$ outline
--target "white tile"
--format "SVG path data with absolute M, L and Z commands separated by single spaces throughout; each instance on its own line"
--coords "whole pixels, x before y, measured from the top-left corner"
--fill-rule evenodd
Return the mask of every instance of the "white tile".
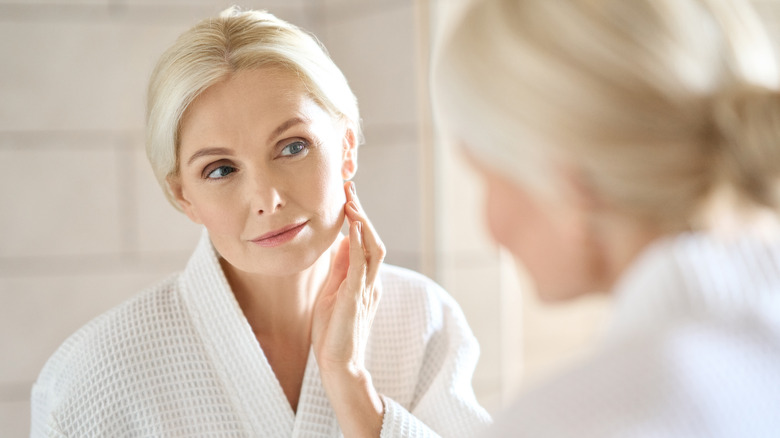
M 181 212 L 177 210 L 168 202 L 156 180 L 141 144 L 135 149 L 132 157 L 134 169 L 135 210 L 132 214 L 136 221 L 137 231 L 137 240 L 136 249 L 144 252 L 153 251 L 192 251 L 195 247 L 201 232 L 201 227 L 193 223 Z
M 463 159 L 459 151 L 445 146 L 441 147 L 437 156 L 440 161 L 440 180 L 438 184 L 441 203 L 438 220 L 441 231 L 440 250 L 445 258 L 462 254 L 495 254 L 497 247 L 490 235 L 487 228 L 485 219 L 484 196 L 482 182 L 474 171 Z
M 402 5 L 410 3 L 410 0 L 320 0 L 321 5 L 326 8 L 337 8 L 346 6 L 355 7 L 368 4 L 371 5 L 385 5 L 390 7 L 393 6 Z
M 602 333 L 611 309 L 611 298 L 607 295 L 589 295 L 570 302 L 549 304 L 541 302 L 532 289 L 525 292 L 523 297 L 524 343 L 524 374 L 523 385 L 528 386 L 553 374 L 560 368 L 580 355 L 584 354 L 592 347 L 594 342 Z
M 356 16 L 344 19 L 335 19 L 330 16 L 326 23 L 327 33 L 321 36 L 332 57 L 345 75 L 358 99 L 362 118 L 365 124 L 396 125 L 413 124 L 417 122 L 416 69 L 413 8 L 409 4 L 378 13 Z
M 0 160 L 3 164 L 3 170 L 0 174 L 0 205 L 5 206 L 0 217 L 0 257 L 21 257 L 100 253 L 121 251 L 116 151 L 110 145 L 81 149 L 74 148 L 72 144 L 52 138 L 47 140 L 44 146 L 21 149 L 0 147 Z
M 372 14 L 384 12 L 401 7 L 409 6 L 413 4 L 413 0 L 321 0 L 319 8 L 326 10 L 328 20 L 337 20 L 340 18 L 352 18 Z
M 0 325 L 0 350 L 5 358 L 14 358 L 0 361 L 0 382 L 34 381 L 47 359 L 66 338 L 91 319 L 167 275 L 150 268 L 147 272 L 110 275 L 91 275 L 69 276 L 0 278 Z
M 30 408 L 29 401 L 25 400 L 26 401 L 5 402 L 0 403 L 0 436 L 5 437 L 24 437 L 29 436 L 30 430 Z
M 99 5 L 107 5 L 113 1 L 111 0 L 0 0 L 0 5 L 5 4 L 9 4 L 16 5 L 21 4 L 28 5 L 32 5 L 40 7 L 44 7 L 54 5 L 90 5 L 94 6 Z
M 502 383 L 501 388 L 502 402 L 505 406 L 512 401 L 520 390 L 524 382 L 525 362 L 525 345 L 524 338 L 526 330 L 523 312 L 525 307 L 524 294 L 532 289 L 531 281 L 526 271 L 519 271 L 514 259 L 508 251 L 503 250 L 499 252 L 499 263 L 501 290 L 501 345 Z
M 305 7 L 307 2 L 312 0 L 246 0 L 242 1 L 228 0 L 122 0 L 123 4 L 129 7 L 141 5 L 147 6 L 178 5 L 207 5 L 219 8 L 226 8 L 233 5 L 237 5 L 244 9 L 257 8 L 261 7 L 270 9 L 275 7 L 280 8 Z
M 231 0 L 128 0 L 120 7 L 116 8 L 114 13 L 118 18 L 135 19 L 146 17 L 151 20 L 163 20 L 170 23 L 180 23 L 189 27 L 203 19 L 217 15 L 222 11 L 237 4 L 242 10 L 265 10 L 284 20 L 304 28 L 308 27 L 312 18 L 308 10 L 312 3 L 308 0 L 248 0 L 239 2 Z
M 390 258 L 393 251 L 419 253 L 420 230 L 419 203 L 420 198 L 417 189 L 419 180 L 417 154 L 414 144 L 380 144 L 376 143 L 359 147 L 358 159 L 359 165 L 355 181 L 358 195 L 368 215 L 387 247 Z
M 233 5 L 238 5 L 243 9 L 265 10 L 280 18 L 306 30 L 310 30 L 311 24 L 316 17 L 312 17 L 309 10 L 313 3 L 311 0 L 246 0 L 242 1 L 230 0 L 221 0 L 220 10 L 221 10 Z M 175 1 L 187 2 L 187 0 L 177 0 Z M 207 2 L 211 0 L 201 0 Z M 153 0 L 143 0 L 146 1 L 155 1 Z
M 389 254 L 386 256 L 385 263 L 406 268 L 415 271 L 419 272 L 421 260 L 419 252 L 404 252 L 396 250 L 391 250 Z
M 28 131 L 33 130 L 90 130 L 141 129 L 143 125 L 145 92 L 149 75 L 157 58 L 186 26 L 176 26 L 99 20 L 95 21 L 0 23 L 0 56 L 15 61 L 2 63 L 0 74 L 0 130 Z
M 502 356 L 501 335 L 501 318 L 500 275 L 498 262 L 491 264 L 472 265 L 456 264 L 445 265 L 442 274 L 442 285 L 460 305 L 475 336 L 479 342 L 481 351 L 481 356 L 474 375 L 474 385 L 483 388 L 495 388 L 501 384 L 501 360 Z
M 179 6 L 169 3 L 123 4 L 110 8 L 88 7 L 69 8 L 55 3 L 59 20 L 44 13 L 48 8 L 31 5 L 23 6 L 18 23 L 7 18 L 0 22 L 0 57 L 15 60 L 0 66 L 0 130 L 34 130 L 141 129 L 144 124 L 144 104 L 147 81 L 156 60 L 179 34 L 200 20 L 217 13 L 234 2 L 225 0 L 222 5 L 202 2 L 195 5 L 184 1 Z M 308 16 L 301 6 L 282 5 L 278 0 L 270 5 L 279 5 L 273 12 L 280 17 L 305 26 Z M 247 5 L 261 7 L 268 2 L 256 1 Z

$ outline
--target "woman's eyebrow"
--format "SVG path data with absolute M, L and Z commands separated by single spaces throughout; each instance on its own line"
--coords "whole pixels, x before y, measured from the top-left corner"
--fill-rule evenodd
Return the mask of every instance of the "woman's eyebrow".
M 287 130 L 296 125 L 310 122 L 311 120 L 299 117 L 294 117 L 279 125 L 271 134 L 268 139 L 268 143 L 272 142 L 276 138 L 282 134 Z
M 225 148 L 213 147 L 215 148 L 205 148 L 201 149 L 196 152 L 190 157 L 188 161 L 188 165 L 192 164 L 196 159 L 203 156 L 214 155 L 228 155 L 232 156 L 232 150 Z
M 308 123 L 311 120 L 300 117 L 294 117 L 279 125 L 272 133 L 269 137 L 269 143 L 289 129 L 296 125 Z M 207 148 L 201 149 L 194 153 L 187 161 L 188 165 L 192 164 L 195 160 L 203 156 L 214 155 L 232 155 L 231 149 L 215 147 L 213 148 Z

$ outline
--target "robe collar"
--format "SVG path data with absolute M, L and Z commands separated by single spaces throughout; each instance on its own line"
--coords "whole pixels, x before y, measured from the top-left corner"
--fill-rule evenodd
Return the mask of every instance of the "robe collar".
M 196 327 L 219 374 L 223 388 L 214 388 L 215 391 L 224 391 L 231 394 L 234 407 L 240 411 L 247 428 L 256 436 L 332 436 L 338 432 L 338 425 L 322 384 L 317 364 L 312 349 L 309 353 L 296 414 L 292 410 L 282 388 L 261 348 L 228 283 L 219 262 L 219 258 L 204 228 L 197 247 L 179 281 L 185 303 Z
M 780 240 L 747 235 L 724 237 L 703 233 L 686 233 L 660 239 L 644 250 L 619 280 L 613 289 L 616 302 L 612 321 L 607 332 L 607 340 L 623 340 L 639 331 L 652 330 L 665 322 L 679 318 L 756 318 L 780 329 Z

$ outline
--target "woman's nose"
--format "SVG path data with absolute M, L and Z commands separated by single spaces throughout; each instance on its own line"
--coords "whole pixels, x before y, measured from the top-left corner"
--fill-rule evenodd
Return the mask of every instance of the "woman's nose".
M 251 192 L 251 197 L 253 205 L 253 209 L 260 215 L 268 214 L 272 214 L 284 207 L 284 201 L 282 197 L 278 183 L 272 176 L 265 172 L 260 171 L 256 173 L 252 183 Z

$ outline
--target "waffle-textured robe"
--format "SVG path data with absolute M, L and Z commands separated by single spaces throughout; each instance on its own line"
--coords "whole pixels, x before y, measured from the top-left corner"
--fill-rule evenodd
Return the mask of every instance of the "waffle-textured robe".
M 497 420 L 495 427 L 485 433 L 484 437 L 567 437 L 590 438 L 629 437 L 744 437 L 759 438 L 780 437 L 780 244 L 747 236 L 720 238 L 703 233 L 681 235 L 660 240 L 644 251 L 622 277 L 613 291 L 616 301 L 614 319 L 599 347 L 593 353 L 554 378 L 527 393 Z
M 263 352 L 230 289 L 206 232 L 183 273 L 177 274 L 93 320 L 66 340 L 46 364 L 32 390 L 32 436 L 106 437 L 147 436 L 282 437 L 340 437 L 337 420 L 322 385 L 314 355 L 309 354 L 297 410 L 294 414 Z M 366 364 L 385 407 L 381 437 L 468 436 L 491 420 L 474 398 L 471 380 L 480 350 L 457 303 L 442 289 L 419 273 L 384 265 L 380 273 L 383 291 L 368 344 Z

